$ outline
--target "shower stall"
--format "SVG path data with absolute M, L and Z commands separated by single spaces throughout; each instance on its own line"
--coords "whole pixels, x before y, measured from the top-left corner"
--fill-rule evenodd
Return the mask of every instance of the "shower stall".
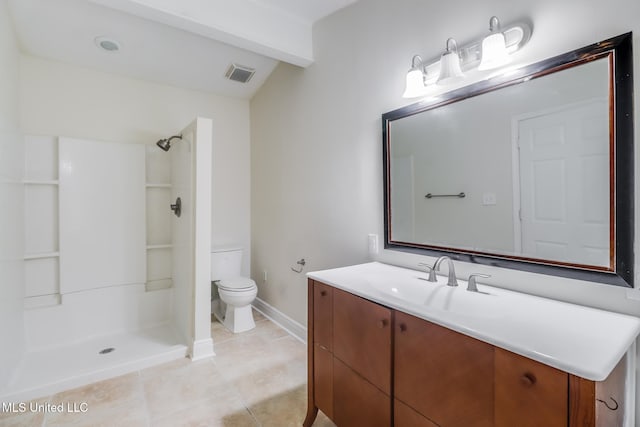
M 148 142 L 106 142 L 56 136 L 25 136 L 25 164 L 24 191 L 25 214 L 24 299 L 24 351 L 17 367 L 10 372 L 8 384 L 0 390 L 1 401 L 23 401 L 186 356 L 196 359 L 213 356 L 213 345 L 210 335 L 209 298 L 210 290 L 209 263 L 211 215 L 211 162 L 212 124 L 210 119 L 198 118 L 177 135 L 157 142 L 157 146 Z

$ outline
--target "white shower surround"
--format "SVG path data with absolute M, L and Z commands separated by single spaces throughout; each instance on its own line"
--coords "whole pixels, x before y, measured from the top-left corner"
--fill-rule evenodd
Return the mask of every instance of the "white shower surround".
M 90 174 L 83 177 L 85 182 L 71 184 L 67 182 L 78 178 L 60 178 L 63 196 L 57 206 L 62 227 L 59 238 L 65 245 L 55 241 L 56 233 L 43 233 L 54 237 L 54 241 L 44 244 L 52 248 L 46 259 L 61 259 L 60 280 L 47 280 L 50 290 L 36 284 L 35 293 L 49 294 L 26 299 L 44 298 L 45 305 L 28 307 L 24 313 L 25 354 L 15 370 L 7 387 L 0 390 L 3 401 L 23 401 L 189 355 L 193 360 L 213 356 L 213 344 L 210 336 L 208 306 L 194 303 L 197 297 L 208 303 L 211 190 L 211 162 L 198 161 L 197 153 L 207 159 L 211 158 L 211 120 L 199 118 L 184 130 L 184 142 L 167 155 L 166 165 L 173 168 L 175 173 L 164 173 L 172 182 L 159 186 L 182 197 L 185 206 L 181 219 L 173 217 L 170 247 L 174 246 L 172 278 L 175 286 L 156 289 L 144 283 L 145 260 L 135 256 L 131 262 L 121 260 L 118 279 L 105 282 L 101 276 L 109 275 L 113 257 L 122 249 L 122 245 L 138 247 L 144 252 L 145 208 L 145 197 L 140 201 L 128 200 L 139 206 L 133 210 L 142 239 L 133 236 L 130 243 L 126 232 L 118 248 L 116 235 L 107 245 L 113 253 L 101 252 L 102 261 L 93 258 L 98 252 L 88 249 L 86 254 L 75 253 L 75 260 L 65 259 L 65 250 L 71 238 L 82 240 L 80 235 L 71 236 L 65 229 L 73 226 L 78 217 L 71 219 L 83 207 L 68 199 L 76 193 L 89 198 L 82 203 L 98 203 L 118 209 L 127 209 L 115 200 L 105 204 L 100 193 L 95 201 L 90 194 Z M 60 168 L 73 167 L 69 145 L 80 144 L 95 145 L 96 150 L 87 150 L 81 145 L 77 161 L 100 151 L 127 152 L 127 156 L 145 148 L 141 145 L 58 139 L 64 154 L 60 156 Z M 102 193 L 113 192 L 113 197 L 119 200 L 121 192 L 139 195 L 145 189 L 144 156 L 134 156 L 141 160 L 142 176 L 135 169 L 135 162 L 128 166 L 137 178 L 127 176 L 114 184 L 114 188 L 102 187 Z M 102 234 L 102 242 L 109 233 L 117 233 L 119 229 L 110 229 L 106 235 L 98 228 L 103 221 L 108 230 L 110 209 L 104 213 L 87 211 L 98 218 L 84 218 L 97 229 L 86 229 L 84 233 Z M 86 284 L 77 279 L 73 287 L 65 286 L 64 277 L 76 277 L 78 263 L 95 263 L 96 277 L 85 276 Z M 32 141 L 48 143 L 58 140 L 51 137 L 30 137 Z M 116 348 L 112 353 L 100 354 L 104 348 Z M 46 270 L 32 275 L 36 279 L 46 274 Z M 54 186 L 57 180 L 51 179 L 45 185 Z M 122 186 L 132 180 L 130 191 Z M 126 171 L 121 168 L 116 172 L 126 175 Z M 27 283 L 27 297 L 32 284 Z M 77 185 L 89 187 L 77 189 Z M 73 243 L 81 246 L 82 241 Z

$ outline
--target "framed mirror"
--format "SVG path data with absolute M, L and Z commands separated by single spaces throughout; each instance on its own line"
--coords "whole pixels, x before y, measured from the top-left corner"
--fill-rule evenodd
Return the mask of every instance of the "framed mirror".
M 628 33 L 447 93 L 436 99 L 425 100 L 382 115 L 383 135 L 385 248 L 422 253 L 433 256 L 448 255 L 458 260 L 629 287 L 633 287 L 634 187 L 632 36 Z

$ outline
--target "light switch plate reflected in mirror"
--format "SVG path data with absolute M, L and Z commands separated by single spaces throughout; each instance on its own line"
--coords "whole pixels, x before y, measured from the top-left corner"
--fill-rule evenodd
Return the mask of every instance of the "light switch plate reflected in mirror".
M 497 203 L 496 193 L 489 192 L 487 193 L 483 193 L 482 204 L 485 206 L 494 205 L 498 204 Z

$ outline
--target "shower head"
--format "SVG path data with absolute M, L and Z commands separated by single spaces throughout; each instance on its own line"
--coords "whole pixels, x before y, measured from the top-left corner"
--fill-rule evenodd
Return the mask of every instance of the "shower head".
M 165 139 L 161 139 L 156 143 L 158 147 L 165 151 L 169 151 L 170 147 L 171 140 L 176 138 L 181 139 L 182 139 L 182 135 L 174 135 L 169 138 Z

